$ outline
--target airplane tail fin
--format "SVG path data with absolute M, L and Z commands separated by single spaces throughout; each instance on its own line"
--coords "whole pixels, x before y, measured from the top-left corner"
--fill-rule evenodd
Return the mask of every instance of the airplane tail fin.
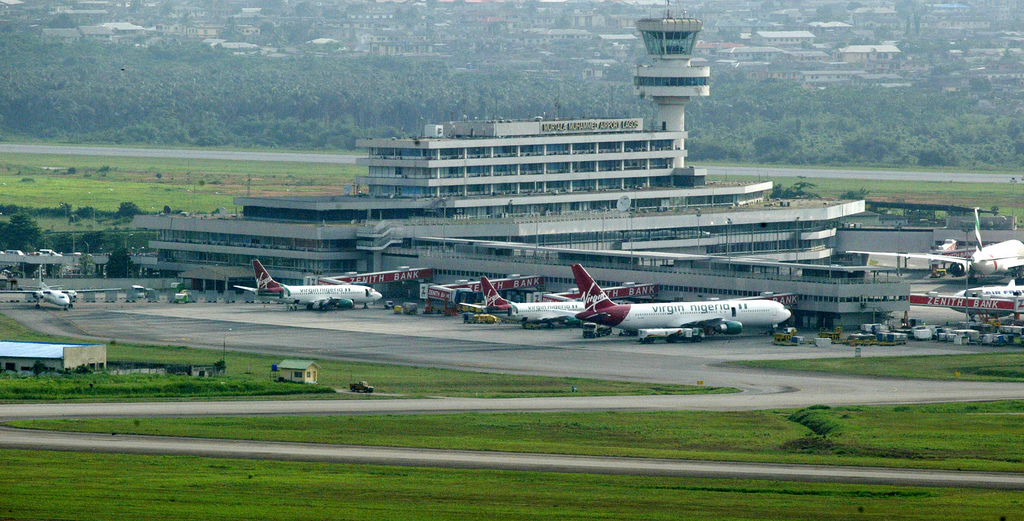
M 481 286 L 485 299 L 485 306 L 490 307 L 501 308 L 510 306 L 510 303 L 506 299 L 502 298 L 489 280 L 485 277 L 481 277 Z
M 585 311 L 591 311 L 600 310 L 614 305 L 607 295 L 599 286 L 584 268 L 579 264 L 573 264 L 572 269 L 578 288 L 581 294 L 581 298 L 585 305 Z
M 978 245 L 977 249 L 980 250 L 984 248 L 980 235 L 980 227 L 979 208 L 975 207 L 974 209 L 975 219 L 975 232 Z
M 263 266 L 258 259 L 253 259 L 253 267 L 257 284 L 257 289 L 260 291 L 271 291 L 280 289 L 280 284 L 273 280 L 272 276 L 269 273 Z

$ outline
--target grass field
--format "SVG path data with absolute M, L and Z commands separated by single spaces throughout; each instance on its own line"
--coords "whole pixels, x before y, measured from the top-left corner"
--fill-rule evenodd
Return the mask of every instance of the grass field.
M 375 394 L 386 393 L 397 397 L 414 398 L 433 396 L 463 396 L 487 398 L 552 396 L 568 396 L 679 394 L 711 394 L 737 392 L 731 388 L 726 388 L 555 377 L 485 373 L 418 367 L 361 363 L 324 359 L 317 359 L 320 366 L 319 383 L 323 387 L 347 389 L 350 382 L 363 379 L 375 386 Z M 211 365 L 224 356 L 227 364 L 227 379 L 242 387 L 247 382 L 268 382 L 272 379 L 271 365 L 290 357 L 284 354 L 277 356 L 251 354 L 229 351 L 196 349 L 180 346 L 153 346 L 119 343 L 108 344 L 108 361 Z M 81 340 L 51 337 L 33 332 L 0 314 L 0 339 L 40 342 L 81 342 Z M 38 393 L 23 392 L 20 399 L 46 400 L 52 398 L 50 384 L 40 380 Z M 119 399 L 143 399 L 146 395 L 120 396 Z M 4 395 L 5 381 L 0 379 L 0 400 Z M 160 392 L 159 396 L 168 396 L 155 385 L 153 393 Z M 376 395 L 358 395 L 357 398 L 372 398 Z M 336 397 L 354 398 L 348 393 Z M 117 393 L 110 391 L 111 399 L 115 399 Z
M 851 191 L 856 192 L 863 188 L 868 190 L 867 198 L 898 202 L 957 205 L 967 207 L 979 207 L 988 211 L 994 206 L 999 207 L 999 214 L 1017 216 L 1019 220 L 1024 218 L 1024 187 L 1019 188 L 1015 185 L 992 183 L 959 183 L 920 181 L 906 182 L 901 181 L 824 179 L 775 178 L 771 179 L 777 186 L 788 187 L 802 180 L 818 185 L 807 190 L 824 198 L 837 198 L 845 192 Z M 728 176 L 729 181 L 757 181 L 756 177 Z M 713 176 L 714 180 L 725 180 L 725 177 Z
M 174 521 L 196 519 L 237 520 L 267 519 L 298 520 L 515 520 L 766 520 L 876 519 L 897 520 L 976 519 L 1015 519 L 1024 506 L 1024 500 L 1018 491 L 824 484 L 688 478 L 671 478 L 392 467 L 158 456 L 141 456 L 0 450 L 6 468 L 0 477 L 0 518 L 104 520 L 114 518 Z M 60 493 L 40 494 L 40 490 L 56 490 Z
M 1024 353 L 988 353 L 981 354 L 899 357 L 829 358 L 817 359 L 740 361 L 734 364 L 750 367 L 784 370 L 815 371 L 833 373 L 905 378 L 922 378 L 942 380 L 1024 381 Z
M 100 210 L 113 211 L 124 201 L 134 202 L 145 212 L 160 212 L 165 205 L 190 212 L 210 212 L 220 207 L 233 209 L 233 198 L 246 195 L 259 196 L 290 194 L 342 194 L 345 186 L 353 183 L 355 176 L 365 174 L 366 168 L 354 165 L 333 165 L 313 163 L 289 163 L 250 161 L 204 160 L 19 154 L 5 154 L 0 163 L 0 204 L 16 204 L 33 207 L 53 207 L 64 201 L 75 208 L 90 206 Z
M 17 421 L 11 425 L 60 430 L 301 442 L 589 455 L 892 467 L 902 467 L 1019 472 L 1024 471 L 1024 446 L 1019 442 L 1024 434 L 1024 401 L 973 404 L 867 407 L 810 408 L 801 411 L 537 413 L 314 417 L 78 420 Z
M 191 212 L 209 212 L 221 207 L 233 210 L 233 197 L 245 195 L 262 196 L 289 194 L 342 194 L 345 185 L 351 184 L 357 175 L 365 175 L 367 169 L 361 166 L 278 162 L 109 157 L 77 155 L 47 155 L 11 153 L 0 159 L 0 204 L 12 202 L 28 206 L 51 207 L 65 201 L 74 207 L 91 206 L 103 210 L 116 210 L 121 201 L 135 202 L 142 210 L 157 212 L 165 206 Z M 983 207 L 1000 206 L 1002 214 L 1024 215 L 1024 187 L 1018 195 L 1015 186 L 984 183 L 945 183 L 922 181 L 904 182 L 872 180 L 868 185 L 870 198 Z M 817 184 L 811 191 L 825 197 L 836 197 L 846 191 L 857 191 L 865 186 L 864 180 L 816 180 L 802 179 Z M 802 180 L 794 178 L 773 179 L 778 185 L 787 186 Z M 714 179 L 753 180 L 758 178 L 713 176 Z

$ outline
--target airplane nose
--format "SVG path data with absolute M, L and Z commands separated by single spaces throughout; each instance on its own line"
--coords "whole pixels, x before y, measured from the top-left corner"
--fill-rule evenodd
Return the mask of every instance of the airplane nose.
M 784 317 L 782 321 L 784 322 L 785 321 L 792 317 L 792 313 L 789 309 L 783 308 L 782 313 L 783 317 Z

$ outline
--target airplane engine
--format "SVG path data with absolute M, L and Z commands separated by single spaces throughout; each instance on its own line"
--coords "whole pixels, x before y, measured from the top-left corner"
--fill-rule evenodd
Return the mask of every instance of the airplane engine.
M 352 309 L 354 306 L 354 301 L 349 299 L 341 299 L 337 304 L 337 309 Z
M 956 263 L 950 265 L 947 270 L 949 274 L 955 277 L 961 277 L 966 274 L 966 270 L 963 264 Z
M 718 332 L 731 335 L 739 334 L 743 331 L 743 326 L 741 322 L 735 321 L 725 321 L 717 327 Z

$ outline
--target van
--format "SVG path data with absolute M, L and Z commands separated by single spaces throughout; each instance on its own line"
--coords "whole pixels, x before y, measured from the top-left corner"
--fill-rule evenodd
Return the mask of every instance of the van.
M 63 256 L 59 253 L 58 253 L 51 249 L 39 249 L 38 252 L 40 255 L 55 256 Z
M 23 251 L 19 250 L 5 250 L 3 253 L 7 255 L 16 255 L 23 256 L 25 255 Z

